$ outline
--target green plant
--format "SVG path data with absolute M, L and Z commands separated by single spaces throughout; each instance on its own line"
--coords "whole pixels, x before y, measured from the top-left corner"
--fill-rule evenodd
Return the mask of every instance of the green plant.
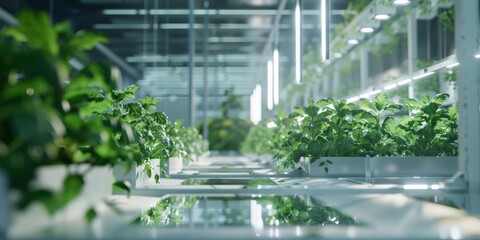
M 277 147 L 275 156 L 277 169 L 290 167 L 299 162 L 302 157 L 309 158 L 312 163 L 323 157 L 330 157 L 341 156 L 345 157 L 380 156 L 453 156 L 457 154 L 457 111 L 455 105 L 445 109 L 441 107 L 447 98 L 448 94 L 440 94 L 431 99 L 424 94 L 421 101 L 414 99 L 403 99 L 401 105 L 388 100 L 386 94 L 382 93 L 376 96 L 374 101 L 366 99 L 361 99 L 357 106 L 344 100 L 321 99 L 315 103 L 310 99 L 307 107 L 297 107 L 289 116 L 289 120 L 282 123 L 290 126 L 283 127 L 288 130 L 287 136 L 280 141 L 282 147 Z M 319 164 L 328 172 L 331 161 L 324 158 Z M 409 113 L 402 117 L 396 115 Z M 282 122 L 277 122 L 277 126 L 281 126 Z
M 173 145 L 172 140 L 176 135 L 167 131 L 170 126 L 166 115 L 161 112 L 150 112 L 156 108 L 157 100 L 149 96 L 135 102 L 135 93 L 140 87 L 136 85 L 132 85 L 122 90 L 115 90 L 109 93 L 97 96 L 93 104 L 94 108 L 90 110 L 92 116 L 96 116 L 105 121 L 112 122 L 116 122 L 128 127 L 130 131 L 125 131 L 117 132 L 114 136 L 116 145 L 111 148 L 122 149 L 122 158 L 116 159 L 114 164 L 121 164 L 125 166 L 127 171 L 131 168 L 133 163 L 144 166 L 144 170 L 148 177 L 152 177 L 152 172 L 153 168 L 159 167 L 162 173 L 166 174 L 165 169 L 165 165 L 172 152 Z M 153 166 L 151 159 L 160 159 L 160 166 Z M 158 183 L 160 177 L 158 173 L 153 176 Z
M 84 185 L 83 177 L 91 168 L 83 172 L 76 171 L 72 168 L 68 168 L 69 173 L 63 181 L 63 189 L 58 192 L 32 187 L 31 183 L 35 180 L 37 169 L 42 166 L 56 164 L 63 164 L 68 166 L 72 164 L 85 163 L 92 165 L 109 165 L 112 158 L 120 152 L 110 148 L 114 144 L 113 135 L 116 130 L 112 124 L 83 114 L 86 106 L 90 104 L 94 95 L 104 91 L 109 91 L 115 87 L 115 80 L 112 75 L 106 74 L 106 67 L 93 64 L 76 74 L 72 73 L 68 62 L 73 56 L 84 57 L 84 51 L 90 49 L 98 42 L 107 42 L 103 36 L 81 31 L 74 34 L 66 21 L 53 26 L 46 13 L 23 12 L 18 15 L 19 26 L 6 28 L 0 41 L 0 95 L 0 167 L 6 171 L 10 179 L 10 189 L 18 194 L 17 206 L 21 209 L 36 201 L 42 203 L 51 215 L 62 208 L 79 195 Z M 89 220 L 95 213 L 93 208 L 87 214 Z
M 407 99 L 403 100 L 405 108 L 409 110 L 411 117 L 401 125 L 398 126 L 406 132 L 405 139 L 408 145 L 407 154 L 418 156 L 455 156 L 458 152 L 458 140 L 457 109 L 455 105 L 448 108 L 441 108 L 441 105 L 448 99 L 448 94 L 439 94 L 430 99 L 426 94 L 422 96 L 421 101 L 416 99 Z
M 240 97 L 234 94 L 234 89 L 235 88 L 231 87 L 227 89 L 226 89 L 224 93 L 225 98 L 226 98 L 224 102 L 222 102 L 221 108 L 223 117 L 226 118 L 230 117 L 228 113 L 229 113 L 229 110 L 236 109 L 242 109 L 243 105 Z
M 208 125 L 209 133 L 208 138 L 209 146 L 210 150 L 221 151 L 239 151 L 241 144 L 244 140 L 252 124 L 249 120 L 242 119 L 238 118 L 216 118 L 208 120 Z M 203 128 L 197 127 L 200 134 L 204 133 L 203 132 Z
M 298 163 L 302 157 L 309 158 L 311 163 L 315 162 L 324 156 L 351 156 L 353 143 L 348 133 L 353 130 L 352 119 L 355 114 L 353 103 L 348 104 L 343 100 L 337 102 L 331 99 L 322 99 L 315 103 L 311 100 L 309 100 L 308 106 L 303 108 L 297 107 L 289 116 L 290 120 L 298 122 L 299 126 L 296 130 L 290 131 L 288 139 L 283 144 L 290 150 L 283 154 L 276 155 L 277 159 L 285 158 L 287 162 Z M 325 171 L 328 172 L 328 166 L 333 163 L 329 160 L 323 160 L 318 164 L 324 167 Z
M 351 133 L 352 138 L 355 143 L 353 147 L 358 156 L 374 156 L 378 155 L 382 156 L 397 155 L 399 150 L 398 147 L 393 140 L 396 136 L 394 134 L 388 135 L 385 129 L 391 121 L 395 121 L 392 116 L 384 117 L 385 114 L 392 114 L 403 110 L 403 106 L 394 103 L 388 100 L 386 93 L 380 93 L 375 97 L 375 101 L 371 101 L 367 99 L 360 99 L 359 106 L 363 111 L 361 111 L 355 116 L 353 121 L 356 122 L 355 127 Z

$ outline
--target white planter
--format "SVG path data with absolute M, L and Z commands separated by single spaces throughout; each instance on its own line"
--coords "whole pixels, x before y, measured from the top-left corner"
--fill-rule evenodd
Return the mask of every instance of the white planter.
M 157 184 L 154 177 L 156 174 L 161 175 L 160 166 L 160 159 L 150 159 L 150 165 L 152 169 L 152 174 L 149 178 L 145 171 L 145 166 L 143 165 L 138 166 L 134 163 L 132 167 L 129 172 L 125 172 L 125 167 L 121 165 L 113 167 L 113 174 L 116 181 L 127 181 L 130 183 L 130 187 L 133 188 Z
M 111 169 L 108 167 L 93 167 L 84 177 L 84 185 L 81 194 L 71 202 L 63 209 L 56 212 L 53 216 L 49 216 L 44 207 L 39 203 L 31 204 L 25 211 L 19 212 L 15 212 L 13 216 L 12 226 L 9 230 L 9 235 L 13 237 L 32 236 L 36 234 L 44 228 L 71 221 L 76 221 L 84 219 L 84 215 L 88 209 L 97 205 L 112 194 L 112 183 L 113 181 Z M 57 192 L 62 189 L 63 181 L 67 174 L 67 168 L 62 164 L 57 166 L 47 166 L 39 168 L 37 172 L 37 178 L 35 182 L 35 186 Z M 69 166 L 68 172 L 83 172 L 91 166 L 86 164 L 82 165 Z
M 171 157 L 169 158 L 168 167 L 168 174 L 174 174 L 182 171 L 183 169 L 183 159 L 178 157 Z
M 372 177 L 413 177 L 417 176 L 426 177 L 452 177 L 458 170 L 458 157 L 372 157 L 372 167 L 371 171 Z
M 5 239 L 6 237 L 7 230 L 9 225 L 10 215 L 10 208 L 8 196 L 8 187 L 7 178 L 3 171 L 1 169 L 0 171 L 0 213 L 1 211 L 0 218 L 0 239 Z
M 303 160 L 303 168 L 305 171 L 307 176 L 314 177 L 365 177 L 369 171 L 370 165 L 370 157 L 323 157 L 313 162 L 315 163 L 310 163 L 309 159 Z M 319 165 L 321 161 L 325 161 L 329 160 L 333 163 L 328 166 L 330 172 L 325 173 L 324 167 Z

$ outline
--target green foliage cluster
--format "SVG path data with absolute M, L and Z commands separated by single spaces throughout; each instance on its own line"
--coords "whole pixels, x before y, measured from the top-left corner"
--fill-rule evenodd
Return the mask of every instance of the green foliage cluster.
M 149 96 L 135 102 L 135 92 L 139 86 L 131 86 L 122 90 L 115 90 L 117 81 L 115 69 L 103 63 L 91 63 L 78 71 L 72 71 L 68 61 L 73 57 L 86 58 L 84 51 L 90 49 L 100 42 L 107 42 L 106 38 L 100 35 L 82 31 L 74 33 L 66 21 L 53 26 L 46 13 L 23 12 L 18 16 L 19 26 L 5 29 L 0 39 L 0 136 L 0 168 L 7 172 L 10 182 L 10 188 L 18 193 L 19 199 L 17 203 L 20 209 L 27 207 L 31 202 L 40 201 L 51 215 L 65 206 L 82 192 L 84 181 L 83 177 L 94 166 L 106 166 L 125 165 L 128 169 L 133 163 L 144 165 L 148 176 L 153 174 L 150 159 L 160 158 L 162 172 L 166 161 L 180 147 L 174 143 L 177 132 L 173 133 L 168 131 L 179 126 L 170 124 L 164 113 L 152 112 L 156 107 L 157 101 Z M 57 192 L 31 187 L 36 177 L 36 171 L 39 167 L 54 164 L 66 165 L 69 172 L 63 183 L 62 191 Z M 185 147 L 200 139 L 194 130 L 183 130 L 191 136 L 181 138 L 186 154 L 195 150 Z M 79 171 L 75 164 L 87 164 L 91 167 L 84 171 Z M 126 190 L 130 190 L 124 183 L 118 182 L 113 186 Z M 90 221 L 96 214 L 94 209 L 90 209 L 86 215 Z
M 229 115 L 229 111 L 235 109 L 242 109 L 243 105 L 243 104 L 240 97 L 239 96 L 234 94 L 234 87 L 232 86 L 225 90 L 224 94 L 225 98 L 225 100 L 221 105 L 222 117 L 227 118 L 232 117 Z
M 275 121 L 276 127 L 267 129 L 264 123 L 253 127 L 251 132 L 253 136 L 258 132 L 270 132 L 263 136 L 274 136 L 268 142 L 277 144 L 267 144 L 261 148 L 256 149 L 253 142 L 246 142 L 246 149 L 254 153 L 271 153 L 275 155 L 277 170 L 294 166 L 302 157 L 309 158 L 312 163 L 323 157 L 345 157 L 382 156 L 456 156 L 458 147 L 457 134 L 457 106 L 441 107 L 448 97 L 448 94 L 440 94 L 432 98 L 425 95 L 419 100 L 415 99 L 403 99 L 398 103 L 391 102 L 383 92 L 376 96 L 375 100 L 361 99 L 358 104 L 348 103 L 344 100 L 322 99 L 316 102 L 310 100 L 308 106 L 296 107 L 286 120 L 278 116 Z M 333 163 L 327 159 L 319 163 L 328 173 L 329 165 Z M 281 134 L 273 133 L 280 130 Z M 262 138 L 262 142 L 267 140 Z
M 237 118 L 216 118 L 208 120 L 208 126 L 209 132 L 208 136 L 209 148 L 210 150 L 221 151 L 239 151 L 240 149 L 241 143 L 245 140 L 246 136 L 249 131 L 252 124 L 249 120 Z M 203 129 L 200 124 L 197 128 L 202 135 Z

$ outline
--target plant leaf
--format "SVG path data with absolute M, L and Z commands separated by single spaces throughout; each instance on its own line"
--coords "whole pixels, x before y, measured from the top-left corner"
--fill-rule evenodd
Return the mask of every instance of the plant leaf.
M 131 193 L 130 187 L 128 186 L 126 181 L 116 181 L 113 185 L 113 190 L 115 191 L 122 192 L 126 192 L 128 197 Z

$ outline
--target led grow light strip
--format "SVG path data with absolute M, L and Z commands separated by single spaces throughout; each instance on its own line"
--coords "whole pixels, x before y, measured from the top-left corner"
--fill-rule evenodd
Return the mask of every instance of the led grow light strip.
M 398 78 L 387 85 L 384 86 L 380 89 L 385 90 L 390 90 L 397 87 L 409 84 L 415 80 L 419 80 L 431 75 L 435 73 L 436 71 L 447 68 L 448 69 L 459 66 L 459 64 L 456 59 L 455 55 L 451 55 L 440 62 L 427 68 L 421 70 L 409 76 L 410 78 L 405 78 L 405 76 Z M 376 90 L 372 92 L 360 93 L 357 95 L 351 96 L 346 100 L 349 102 L 356 102 L 361 98 L 365 98 L 381 92 L 381 90 Z M 478 54 L 474 57 L 480 58 L 480 54 Z
M 250 118 L 252 122 L 252 123 L 257 124 L 261 121 L 262 113 L 262 106 L 261 85 L 257 84 L 251 96 L 250 97 Z
M 424 78 L 431 75 L 435 73 L 436 72 L 425 72 L 425 73 L 412 77 L 412 80 L 416 80 Z
M 300 4 L 300 0 L 296 0 L 295 13 L 295 80 L 297 84 L 301 84 L 301 15 Z
M 273 85 L 273 65 L 272 60 L 269 60 L 267 64 L 267 106 L 268 110 L 272 110 L 273 108 Z
M 279 72 L 280 74 L 279 65 L 279 54 L 278 49 L 275 49 L 273 53 L 273 101 L 274 105 L 278 105 L 279 103 Z

